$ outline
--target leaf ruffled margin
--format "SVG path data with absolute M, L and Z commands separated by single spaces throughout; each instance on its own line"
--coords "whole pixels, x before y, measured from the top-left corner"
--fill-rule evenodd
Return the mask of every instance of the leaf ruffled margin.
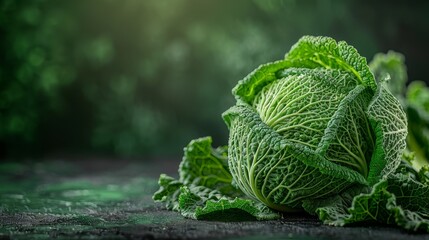
M 291 49 L 285 56 L 284 60 L 281 60 L 261 65 L 238 83 L 233 89 L 232 92 L 236 99 L 250 104 L 261 89 L 279 78 L 279 71 L 290 68 L 299 68 L 314 69 L 318 68 L 342 70 L 351 74 L 357 79 L 356 85 L 362 85 L 374 90 L 378 87 L 365 58 L 361 56 L 354 47 L 349 45 L 343 41 L 338 42 L 331 38 L 327 37 L 303 36 Z
M 226 147 L 222 147 L 215 149 L 211 148 L 212 139 L 208 137 L 192 140 L 184 150 L 184 156 L 179 169 L 180 181 L 161 173 L 159 181 L 160 189 L 154 194 L 153 199 L 158 202 L 164 202 L 167 209 L 179 212 L 185 217 L 194 219 L 205 220 L 240 221 L 249 220 L 268 220 L 280 218 L 280 214 L 273 211 L 263 204 L 246 198 L 243 193 L 232 185 L 232 177 L 228 169 L 226 154 Z
M 426 175 L 422 172 L 426 171 L 415 172 L 408 163 L 403 163 L 396 173 L 390 175 L 386 178 L 374 185 L 370 193 L 362 193 L 350 199 L 351 194 L 343 194 L 334 198 L 327 200 L 317 208 L 316 213 L 322 221 L 326 224 L 337 226 L 343 226 L 349 224 L 361 222 L 376 222 L 384 224 L 394 224 L 411 231 L 429 231 L 429 186 L 425 182 Z M 352 199 L 351 205 L 346 204 Z
M 378 84 L 377 91 L 367 109 L 367 116 L 375 132 L 376 138 L 375 149 L 370 164 L 368 182 L 373 185 L 386 176 L 394 172 L 401 162 L 401 157 L 406 147 L 407 125 L 407 120 L 406 115 L 399 101 L 390 92 L 387 88 L 384 82 Z

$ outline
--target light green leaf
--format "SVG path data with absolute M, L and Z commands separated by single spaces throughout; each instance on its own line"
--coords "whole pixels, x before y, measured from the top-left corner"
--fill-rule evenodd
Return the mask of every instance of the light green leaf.
M 371 192 L 357 195 L 353 200 L 352 205 L 348 196 L 346 201 L 340 197 L 333 198 L 320 204 L 316 212 L 321 220 L 328 224 L 338 226 L 342 226 L 353 223 L 364 222 L 376 222 L 384 224 L 394 224 L 408 230 L 415 231 L 421 230 L 425 231 L 429 231 L 429 185 L 419 180 L 419 174 L 412 169 L 408 164 L 403 163 L 396 173 L 390 175 L 386 178 L 374 185 Z
M 260 117 L 263 122 L 275 131 L 287 139 L 292 140 L 305 145 L 314 150 L 317 148 L 323 136 L 329 122 L 343 100 L 355 86 L 353 76 L 341 71 L 320 69 L 316 70 L 291 68 L 280 72 L 282 78 L 268 85 L 261 90 L 255 98 L 252 105 Z
M 261 65 L 242 80 L 234 87 L 233 94 L 238 101 L 242 101 L 251 104 L 257 94 L 261 91 L 263 87 L 281 78 L 281 71 L 286 69 L 293 68 L 318 69 L 336 69 L 347 73 L 354 76 L 350 79 L 354 80 L 354 85 L 361 85 L 376 90 L 376 83 L 373 75 L 370 70 L 364 57 L 360 56 L 356 49 L 342 41 L 337 43 L 334 39 L 327 37 L 304 36 L 296 43 L 286 55 L 285 59 L 271 63 Z
M 376 87 L 376 83 L 373 75 L 370 70 L 364 57 L 360 56 L 356 49 L 343 41 L 337 42 L 333 39 L 328 37 L 324 37 L 304 36 L 297 42 L 285 56 L 285 59 L 290 62 L 290 67 L 295 67 L 315 69 L 315 68 L 336 69 L 345 71 L 355 76 L 356 81 L 357 79 L 356 85 L 363 85 L 371 88 L 375 91 Z
M 269 84 L 278 79 L 277 72 L 286 68 L 289 66 L 287 61 L 282 60 L 278 61 L 261 65 L 242 80 L 240 80 L 237 84 L 232 90 L 233 94 L 238 101 L 243 101 L 247 103 L 251 103 L 256 95 L 257 95 L 264 86 Z
M 171 177 L 166 175 L 167 174 L 161 174 L 158 183 L 160 187 L 160 189 L 156 192 L 155 192 L 152 199 L 158 202 L 164 202 L 167 209 L 172 210 L 178 211 L 179 210 L 179 206 L 178 201 L 180 193 L 180 189 L 183 185 L 184 184 L 179 181 L 178 181 Z
M 212 148 L 212 141 L 211 137 L 203 137 L 191 141 L 184 149 L 184 156 L 179 168 L 180 180 L 184 185 L 189 185 L 204 186 L 212 189 L 216 189 L 224 194 L 235 194 L 240 191 L 231 185 L 232 177 L 228 169 L 227 151 L 227 147 L 220 147 L 216 149 Z
M 368 180 L 370 184 L 374 184 L 386 176 L 394 172 L 401 162 L 401 157 L 406 147 L 407 125 L 407 118 L 399 102 L 389 91 L 385 85 L 385 83 L 380 83 L 376 92 L 367 110 L 368 118 L 375 132 L 376 138 L 376 143 L 374 152 L 371 160 Z
M 392 216 L 387 209 L 388 202 L 396 201 L 394 195 L 387 191 L 387 180 L 382 180 L 382 181 L 374 185 L 371 192 L 367 194 L 360 194 L 354 197 L 351 206 L 350 203 L 350 198 L 345 198 L 339 197 L 332 199 L 333 201 L 326 202 L 326 206 L 318 208 L 316 212 L 320 219 L 326 224 L 337 226 L 345 226 L 343 225 L 359 222 L 371 222 L 392 223 Z

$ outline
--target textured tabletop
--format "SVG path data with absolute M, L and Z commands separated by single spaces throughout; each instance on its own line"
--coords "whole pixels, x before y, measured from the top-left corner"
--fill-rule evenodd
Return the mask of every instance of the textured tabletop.
M 401 230 L 385 226 L 375 226 L 332 227 L 321 224 L 316 218 L 303 214 L 285 215 L 282 220 L 272 221 L 222 222 L 197 221 L 183 218 L 179 213 L 166 211 L 162 205 L 154 203 L 150 196 L 157 190 L 157 178 L 162 171 L 174 176 L 179 160 L 154 159 L 149 161 L 132 161 L 116 159 L 84 159 L 72 161 L 56 160 L 37 162 L 0 162 L 0 239 L 45 239 L 49 238 L 70 239 L 223 239 L 376 239 L 429 239 L 429 234 L 409 234 Z

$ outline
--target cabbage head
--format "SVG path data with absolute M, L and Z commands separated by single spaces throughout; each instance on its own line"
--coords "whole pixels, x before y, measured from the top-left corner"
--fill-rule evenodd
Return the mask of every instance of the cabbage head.
M 343 42 L 336 42 L 332 39 L 323 37 L 303 37 L 290 51 L 283 60 L 261 66 L 244 79 L 232 91 L 237 100 L 237 104 L 222 115 L 230 130 L 229 147 L 229 166 L 236 185 L 250 197 L 280 211 L 293 211 L 301 208 L 304 201 L 315 200 L 338 194 L 355 184 L 367 185 L 373 183 L 396 169 L 400 162 L 400 156 L 405 148 L 406 128 L 406 116 L 398 101 L 382 84 L 377 84 L 364 58 L 352 47 Z
M 356 49 L 344 42 L 327 37 L 303 36 L 281 60 L 261 65 L 236 85 L 232 90 L 237 103 L 221 115 L 229 129 L 229 139 L 227 147 L 212 148 L 212 138 L 206 137 L 193 140 L 184 148 L 184 156 L 180 165 L 178 180 L 162 174 L 159 180 L 160 189 L 154 194 L 153 200 L 164 203 L 168 209 L 180 212 L 183 216 L 195 219 L 225 221 L 275 219 L 288 216 L 288 212 L 304 211 L 317 216 L 326 224 L 338 226 L 359 222 L 374 222 L 396 225 L 411 231 L 429 231 L 429 166 L 414 169 L 410 164 L 414 156 L 406 152 L 407 119 L 401 104 L 388 89 L 389 71 L 377 68 L 377 82 L 364 57 L 360 56 Z

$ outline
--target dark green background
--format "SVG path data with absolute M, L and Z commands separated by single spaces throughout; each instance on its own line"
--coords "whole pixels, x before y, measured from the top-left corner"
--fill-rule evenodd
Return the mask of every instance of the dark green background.
M 125 0 L 94 0 L 64 1 L 48 0 L 18 1 L 0 1 L 0 157 L 10 159 L 59 156 L 106 155 L 125 157 L 169 156 L 178 157 L 189 140 L 200 136 L 213 135 L 215 145 L 225 144 L 227 140 L 227 129 L 219 115 L 235 102 L 230 92 L 236 82 L 262 63 L 280 59 L 302 35 L 327 35 L 355 46 L 369 61 L 375 53 L 392 49 L 405 54 L 410 79 L 427 80 L 429 32 L 429 1 L 382 1 L 326 0 L 322 1 L 224 0 L 220 1 L 186 0 Z

